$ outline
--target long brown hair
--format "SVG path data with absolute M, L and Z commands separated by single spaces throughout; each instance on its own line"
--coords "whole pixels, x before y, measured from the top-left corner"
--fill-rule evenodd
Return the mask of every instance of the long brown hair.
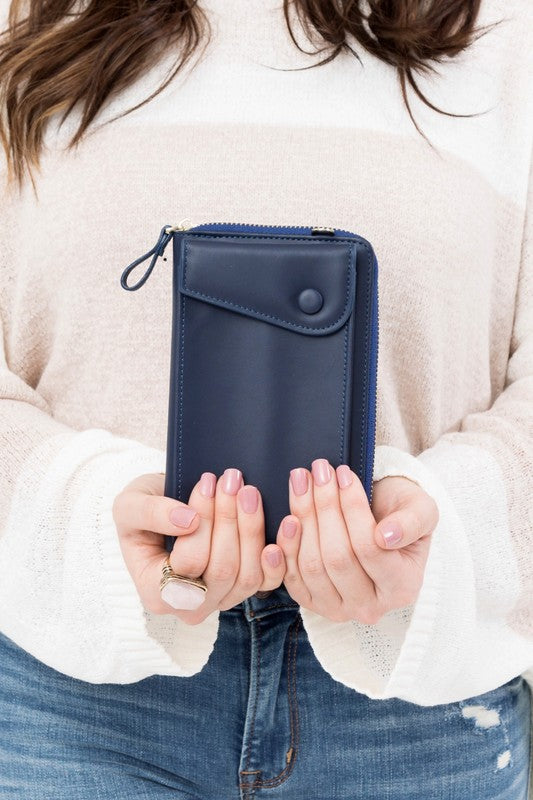
M 6 153 L 10 176 L 20 184 L 26 171 L 39 166 L 45 127 L 52 114 L 61 113 L 61 123 L 79 103 L 82 118 L 69 146 L 76 145 L 106 101 L 131 84 L 173 46 L 179 54 L 169 75 L 154 93 L 124 114 L 149 101 L 165 87 L 208 38 L 208 20 L 195 0 L 63 0 L 12 0 L 7 29 L 0 40 L 0 137 Z M 303 51 L 295 36 L 290 11 L 294 10 L 309 39 L 320 40 L 314 53 L 325 55 L 316 65 L 329 61 L 347 49 L 358 57 L 346 39 L 352 35 L 359 46 L 396 68 L 403 97 L 414 123 L 407 95 L 408 86 L 429 106 L 439 113 L 450 113 L 434 106 L 419 89 L 414 75 L 434 70 L 437 62 L 462 52 L 481 32 L 474 27 L 482 0 L 306 0 L 282 0 L 285 20 L 295 45 Z

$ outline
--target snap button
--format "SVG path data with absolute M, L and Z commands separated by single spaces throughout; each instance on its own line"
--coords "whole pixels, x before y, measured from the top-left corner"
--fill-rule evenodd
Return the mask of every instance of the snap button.
M 322 308 L 323 302 L 323 298 L 320 292 L 315 289 L 310 288 L 302 291 L 298 297 L 298 305 L 301 311 L 307 314 L 313 314 L 318 312 Z

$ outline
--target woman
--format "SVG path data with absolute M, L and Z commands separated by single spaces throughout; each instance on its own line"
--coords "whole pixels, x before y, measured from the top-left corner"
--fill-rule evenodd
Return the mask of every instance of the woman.
M 531 329 L 532 273 L 526 217 L 532 117 L 528 82 L 531 16 L 521 3 L 415 0 L 358 2 L 230 0 L 72 3 L 6 3 L 0 66 L 6 175 L 1 225 L 3 358 L 1 365 L 2 533 L 0 540 L 0 796 L 8 799 L 123 798 L 390 800 L 524 800 L 529 771 L 531 693 L 523 674 L 533 663 L 531 539 L 533 334 Z M 281 520 L 276 542 L 265 544 L 260 487 L 249 486 L 236 463 L 220 475 L 203 473 L 186 505 L 163 496 L 170 322 L 169 271 L 160 267 L 137 303 L 117 283 L 123 267 L 147 246 L 157 229 L 186 215 L 196 224 L 211 221 L 324 225 L 352 230 L 371 240 L 380 264 L 380 351 L 373 505 L 348 465 L 301 464 L 287 477 L 291 514 Z M 206 581 L 206 596 L 160 592 L 165 535 L 177 537 L 169 564 L 176 573 Z

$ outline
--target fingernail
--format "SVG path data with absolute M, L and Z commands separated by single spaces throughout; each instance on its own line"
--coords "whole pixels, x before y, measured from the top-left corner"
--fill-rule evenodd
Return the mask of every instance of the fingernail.
M 242 509 L 247 513 L 255 513 L 258 507 L 259 497 L 256 487 L 249 485 L 242 487 L 238 495 L 238 496 Z
M 340 465 L 336 470 L 338 482 L 340 488 L 346 488 L 353 483 L 353 476 L 349 466 L 345 465 Z
M 401 541 L 402 537 L 402 533 L 398 525 L 392 524 L 394 525 L 389 525 L 387 530 L 382 533 L 386 548 L 396 545 Z
M 169 514 L 170 520 L 174 525 L 184 528 L 189 527 L 197 514 L 195 510 L 185 506 L 174 508 Z
M 301 468 L 297 468 L 290 471 L 290 480 L 294 493 L 299 496 L 305 494 L 308 488 L 308 482 L 307 473 L 305 469 Z
M 272 567 L 276 567 L 280 565 L 281 561 L 281 554 L 279 550 L 275 550 L 273 551 L 269 551 L 266 553 L 266 557 L 269 563 Z
M 327 484 L 331 477 L 331 468 L 328 461 L 325 459 L 317 459 L 312 462 L 312 473 L 315 484 L 319 486 Z
M 200 493 L 204 496 L 209 498 L 213 498 L 215 493 L 216 487 L 216 476 L 212 473 L 208 472 L 204 472 L 201 476 L 199 487 Z
M 194 610 L 200 606 L 204 601 L 206 593 L 201 589 L 192 585 L 172 580 L 164 586 L 161 592 L 162 600 L 175 609 L 188 610 Z
M 284 519 L 282 527 L 282 531 L 285 537 L 289 538 L 293 538 L 296 533 L 297 529 L 297 524 L 294 520 L 290 519 Z
M 240 470 L 233 468 L 227 468 L 222 477 L 222 490 L 229 495 L 236 495 L 240 487 L 242 475 Z

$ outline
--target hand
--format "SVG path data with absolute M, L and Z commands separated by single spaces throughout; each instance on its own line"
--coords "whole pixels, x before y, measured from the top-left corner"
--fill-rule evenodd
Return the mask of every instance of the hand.
M 438 522 L 438 511 L 434 500 L 415 483 L 403 477 L 388 477 L 374 483 L 372 511 L 360 479 L 345 465 L 333 469 L 325 459 L 317 459 L 312 464 L 312 472 L 302 468 L 292 470 L 289 483 L 289 499 L 291 514 L 282 520 L 277 536 L 277 542 L 283 550 L 286 567 L 284 582 L 289 593 L 298 604 L 334 621 L 342 622 L 354 619 L 365 624 L 375 624 L 388 611 L 411 604 L 416 600 L 421 587 L 432 533 Z
M 190 625 L 198 624 L 214 611 L 229 609 L 259 590 L 271 590 L 280 585 L 284 574 L 283 560 L 278 547 L 272 544 L 265 547 L 264 518 L 260 493 L 253 486 L 244 486 L 241 471 L 229 468 L 218 480 L 213 473 L 204 473 L 193 489 L 188 505 L 164 496 L 164 475 L 148 474 L 135 478 L 115 499 L 113 513 L 123 557 L 144 606 L 154 614 L 174 614 Z M 207 592 L 201 605 L 195 610 L 174 609 L 161 599 L 159 588 L 163 564 L 168 554 L 164 546 L 164 534 L 177 537 L 170 558 L 171 567 L 176 573 L 190 577 L 202 577 L 207 585 Z M 280 564 L 271 567 L 268 555 L 278 552 Z

